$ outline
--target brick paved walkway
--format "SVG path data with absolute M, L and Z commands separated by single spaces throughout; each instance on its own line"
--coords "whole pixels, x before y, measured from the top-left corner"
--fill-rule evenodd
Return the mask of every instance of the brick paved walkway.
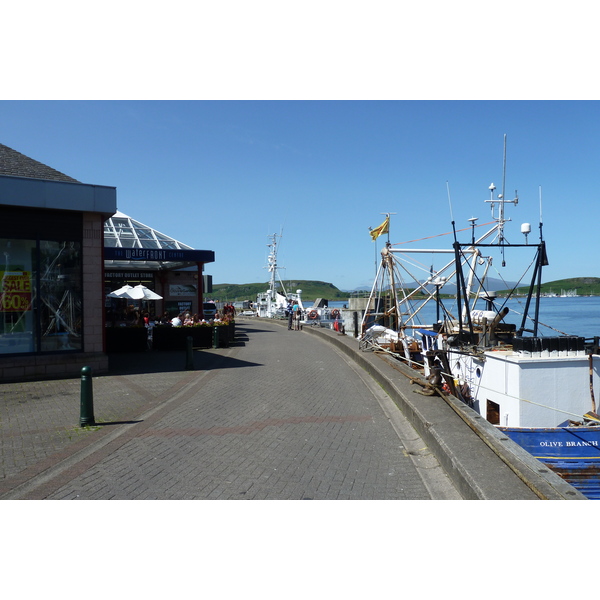
M 238 324 L 237 343 L 233 348 L 195 352 L 195 371 L 185 371 L 182 353 L 162 353 L 163 365 L 149 364 L 157 359 L 156 354 L 141 356 L 142 364 L 132 363 L 133 358 L 123 356 L 111 376 L 94 378 L 95 420 L 102 425 L 85 431 L 78 427 L 79 380 L 0 385 L 2 406 L 2 474 L 0 498 L 98 499 L 403 499 L 458 498 L 457 494 L 420 439 L 396 409 L 392 420 L 381 405 L 386 401 L 353 364 L 317 336 L 291 331 L 275 323 L 247 320 Z

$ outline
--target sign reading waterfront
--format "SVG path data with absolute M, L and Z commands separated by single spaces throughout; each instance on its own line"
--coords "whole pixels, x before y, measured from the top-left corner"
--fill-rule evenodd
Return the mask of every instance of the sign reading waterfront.
M 134 248 L 126 248 L 104 247 L 104 256 L 106 260 L 145 261 L 177 262 L 181 261 L 200 262 L 205 263 L 210 262 L 214 262 L 214 252 L 206 250 L 166 249 Z

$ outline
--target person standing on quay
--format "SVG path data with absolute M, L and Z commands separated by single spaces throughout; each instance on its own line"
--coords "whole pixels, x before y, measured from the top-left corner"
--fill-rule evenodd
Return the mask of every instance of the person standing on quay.
M 295 330 L 299 330 L 300 328 L 301 310 L 299 305 L 297 301 L 293 304 L 292 310 L 293 312 L 294 324 L 294 328 Z

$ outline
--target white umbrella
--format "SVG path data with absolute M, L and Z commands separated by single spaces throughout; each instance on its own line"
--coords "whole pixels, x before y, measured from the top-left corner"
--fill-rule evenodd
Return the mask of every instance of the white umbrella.
M 140 284 L 136 286 L 131 290 L 127 292 L 129 298 L 136 300 L 159 300 L 163 298 L 145 286 Z
M 133 287 L 128 284 L 108 294 L 108 297 L 115 298 L 131 298 L 128 294 L 132 289 L 133 291 Z
M 141 285 L 142 284 L 133 287 L 128 284 L 108 294 L 108 297 L 115 298 L 120 298 L 134 300 L 158 300 L 163 298 L 145 286 Z

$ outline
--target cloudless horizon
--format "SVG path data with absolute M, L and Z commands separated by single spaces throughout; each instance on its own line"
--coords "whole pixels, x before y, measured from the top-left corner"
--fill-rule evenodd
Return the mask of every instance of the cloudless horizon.
M 519 205 L 506 207 L 508 240 L 521 242 L 520 223 L 532 223 L 531 241 L 537 239 L 541 186 L 544 230 L 550 265 L 544 269 L 544 282 L 573 277 L 600 277 L 594 249 L 599 212 L 594 181 L 600 154 L 600 104 L 596 101 L 4 101 L 0 103 L 0 121 L 3 144 L 83 182 L 116 187 L 118 210 L 194 248 L 215 250 L 216 262 L 205 265 L 215 284 L 268 282 L 267 261 L 269 235 L 280 234 L 278 260 L 283 281 L 316 280 L 328 282 L 345 291 L 372 285 L 375 259 L 387 236 L 373 242 L 368 232 L 392 212 L 390 238 L 392 244 L 451 231 L 451 214 L 460 230 L 471 216 L 489 222 L 488 187 L 492 181 L 502 191 L 504 138 L 507 134 L 506 196 L 511 199 L 518 190 Z M 503 276 L 509 280 L 517 275 L 509 266 Z M 449 237 L 434 242 L 448 248 Z

